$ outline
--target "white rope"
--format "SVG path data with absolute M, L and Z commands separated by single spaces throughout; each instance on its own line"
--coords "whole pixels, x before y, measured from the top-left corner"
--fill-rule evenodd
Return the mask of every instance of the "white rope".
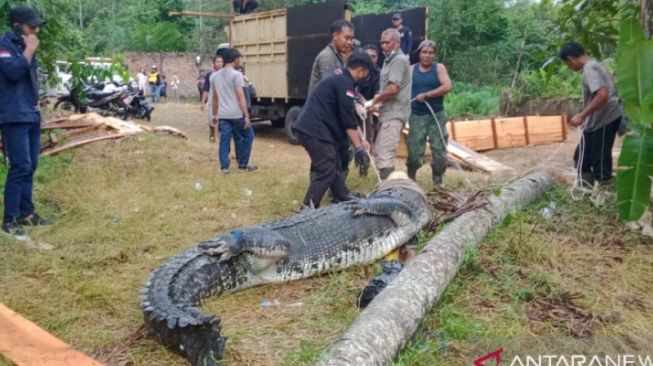
M 441 124 L 434 111 L 430 104 L 426 102 L 423 102 L 428 108 L 435 121 L 438 128 L 442 144 L 445 150 L 445 157 L 448 161 L 447 155 L 448 157 L 447 145 L 448 145 L 445 139 Z M 471 182 L 466 175 L 463 175 L 464 180 L 470 188 L 474 191 L 478 191 L 480 189 L 471 183 Z M 454 159 L 452 159 L 457 168 L 463 171 L 463 169 L 459 162 Z M 411 102 L 415 100 L 417 98 L 413 98 Z M 432 159 L 436 158 L 432 156 Z M 445 164 L 447 163 L 445 160 Z

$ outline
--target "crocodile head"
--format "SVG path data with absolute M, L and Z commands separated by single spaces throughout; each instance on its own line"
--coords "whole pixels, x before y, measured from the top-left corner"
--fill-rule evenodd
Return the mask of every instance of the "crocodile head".
M 394 171 L 389 175 L 387 179 L 383 181 L 376 187 L 375 191 L 378 192 L 390 189 L 398 188 L 402 188 L 410 190 L 415 192 L 425 197 L 424 191 L 419 187 L 417 183 L 410 179 L 406 173 L 402 171 Z

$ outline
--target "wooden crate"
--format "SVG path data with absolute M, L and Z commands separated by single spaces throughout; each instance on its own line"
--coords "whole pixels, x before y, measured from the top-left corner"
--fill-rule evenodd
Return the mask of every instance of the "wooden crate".
M 566 140 L 567 134 L 566 121 L 566 115 L 558 116 L 535 116 L 513 117 L 508 118 L 500 117 L 482 120 L 451 122 L 447 124 L 447 129 L 451 138 L 476 151 L 480 151 L 560 142 Z

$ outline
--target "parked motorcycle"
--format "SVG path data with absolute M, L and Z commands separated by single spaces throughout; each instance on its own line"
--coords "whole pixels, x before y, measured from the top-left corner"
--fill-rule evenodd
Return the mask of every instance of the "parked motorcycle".
M 141 119 L 150 120 L 153 109 L 147 102 L 145 97 L 141 91 L 132 83 L 125 85 L 114 82 L 102 83 L 91 84 L 84 87 L 83 100 L 80 100 L 77 93 L 70 91 L 68 94 L 60 96 L 54 106 L 55 109 L 60 108 L 81 113 L 89 113 L 94 112 L 104 116 L 113 116 L 127 119 L 131 117 Z

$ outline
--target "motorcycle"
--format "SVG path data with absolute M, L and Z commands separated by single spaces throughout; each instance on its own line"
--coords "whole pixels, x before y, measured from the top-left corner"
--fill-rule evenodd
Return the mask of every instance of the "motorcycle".
M 65 95 L 60 96 L 54 106 L 54 109 L 60 108 L 80 113 L 89 113 L 94 112 L 104 116 L 113 116 L 127 119 L 131 117 L 141 119 L 150 120 L 153 109 L 147 102 L 143 93 L 132 83 L 125 85 L 114 82 L 107 83 L 98 83 L 85 86 L 83 91 L 84 99 L 80 100 L 78 96 L 80 94 L 72 91 Z

